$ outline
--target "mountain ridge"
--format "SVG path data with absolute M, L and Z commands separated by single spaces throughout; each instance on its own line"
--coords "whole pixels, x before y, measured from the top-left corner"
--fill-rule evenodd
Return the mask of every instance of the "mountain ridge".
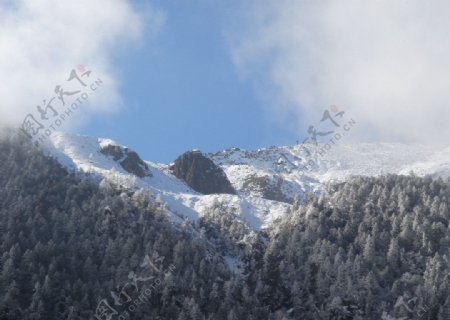
M 112 140 L 57 132 L 51 136 L 44 148 L 64 166 L 72 170 L 81 171 L 93 176 L 100 181 L 106 180 L 113 184 L 134 189 L 143 188 L 166 204 L 173 220 L 179 222 L 185 219 L 196 221 L 214 203 L 218 201 L 226 206 L 255 231 L 269 227 L 289 210 L 296 198 L 301 198 L 306 194 L 320 192 L 326 183 L 336 181 L 345 181 L 352 176 L 376 176 L 388 174 L 409 175 L 412 171 L 421 176 L 428 175 L 446 177 L 450 177 L 450 148 L 440 149 L 436 146 L 412 145 L 397 143 L 378 143 L 342 144 L 334 146 L 324 154 L 322 145 L 300 145 L 262 148 L 250 152 L 236 147 L 204 155 L 224 172 L 237 194 L 219 194 L 215 192 L 204 194 L 195 190 L 184 181 L 176 177 L 171 169 L 171 164 L 164 164 L 143 160 L 140 167 L 148 169 L 148 175 L 132 174 L 110 155 L 106 155 L 101 151 L 110 146 L 136 155 L 138 164 L 140 159 L 137 152 L 128 149 Z

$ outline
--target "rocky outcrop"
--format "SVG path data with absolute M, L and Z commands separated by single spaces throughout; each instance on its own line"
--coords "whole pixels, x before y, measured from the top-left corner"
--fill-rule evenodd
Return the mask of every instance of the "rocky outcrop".
M 129 173 L 133 174 L 141 178 L 152 175 L 149 169 L 147 164 L 142 160 L 136 152 L 132 151 L 127 148 L 123 148 L 119 146 L 115 145 L 108 145 L 101 148 L 100 152 L 105 155 L 110 156 L 121 165 L 121 167 Z
M 223 170 L 210 159 L 200 152 L 198 151 L 189 151 L 177 158 L 175 162 L 171 167 L 173 174 L 180 179 L 184 181 L 194 190 L 203 194 L 218 194 L 222 193 L 229 194 L 237 194 Z
M 280 177 L 276 175 L 272 176 L 267 175 L 263 176 L 252 175 L 245 180 L 242 186 L 242 191 L 245 193 L 257 193 L 261 197 L 265 199 L 288 203 L 292 203 L 293 199 L 286 195 L 283 191 L 283 189 L 288 187 L 286 182 Z

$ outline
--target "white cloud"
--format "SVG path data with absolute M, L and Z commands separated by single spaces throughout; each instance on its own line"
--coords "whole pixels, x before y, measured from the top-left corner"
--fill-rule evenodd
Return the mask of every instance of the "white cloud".
M 265 92 L 265 98 L 271 98 L 272 111 L 282 122 L 294 114 L 298 120 L 299 132 L 304 132 L 304 125 L 317 122 L 323 110 L 334 103 L 358 120 L 359 138 L 390 140 L 418 140 L 449 141 L 450 135 L 450 26 L 450 1 L 437 0 L 432 3 L 416 0 L 376 0 L 372 1 L 350 0 L 311 1 L 301 0 L 256 0 L 246 2 L 244 12 L 229 32 L 233 57 L 235 63 L 242 75 L 258 84 L 259 92 Z
M 140 40 L 143 32 L 156 32 L 163 23 L 165 15 L 148 4 L 143 12 L 132 6 L 130 1 L 120 0 L 81 0 L 71 1 L 49 0 L 9 0 L 0 2 L 0 123 L 19 124 L 28 112 L 36 112 L 36 107 L 45 99 L 50 100 L 57 84 L 64 86 L 71 70 L 78 64 L 82 64 L 92 71 L 92 76 L 100 77 L 104 83 L 100 91 L 91 97 L 88 109 L 83 111 L 84 116 L 98 112 L 110 112 L 116 110 L 122 103 L 118 89 L 120 85 L 112 58 L 116 50 L 125 51 L 128 45 L 135 43 Z

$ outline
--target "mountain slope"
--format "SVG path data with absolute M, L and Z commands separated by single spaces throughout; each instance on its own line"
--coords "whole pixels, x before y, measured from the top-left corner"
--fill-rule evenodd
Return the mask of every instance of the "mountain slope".
M 103 139 L 59 133 L 54 133 L 46 146 L 47 151 L 68 168 L 88 173 L 100 180 L 105 179 L 111 183 L 132 188 L 143 188 L 148 190 L 154 197 L 167 204 L 173 220 L 181 222 L 185 218 L 195 221 L 217 201 L 226 206 L 253 229 L 258 230 L 266 228 L 287 212 L 295 199 L 309 192 L 319 192 L 327 182 L 344 181 L 353 175 L 374 176 L 389 174 L 408 174 L 412 171 L 421 176 L 427 175 L 450 176 L 450 148 L 442 150 L 434 146 L 380 143 L 346 144 L 336 145 L 328 149 L 322 145 L 312 145 L 262 148 L 254 151 L 246 151 L 235 148 L 205 155 L 224 171 L 237 194 L 216 194 L 204 195 L 190 188 L 186 183 L 175 176 L 170 165 L 144 161 L 140 164 L 138 154 L 108 139 Z M 133 165 L 142 169 L 146 174 L 135 175 L 121 165 L 121 159 L 103 150 L 108 149 L 124 153 L 134 153 L 137 163 Z
M 204 195 L 193 190 L 185 183 L 173 175 L 169 165 L 145 161 L 151 175 L 141 178 L 129 173 L 111 156 L 107 156 L 100 151 L 108 145 L 119 146 L 114 141 L 107 139 L 99 139 L 90 137 L 56 133 L 51 138 L 45 147 L 47 152 L 53 156 L 69 169 L 81 171 L 91 175 L 96 179 L 100 180 L 104 179 L 110 183 L 135 189 L 140 188 L 148 190 L 154 197 L 168 205 L 168 212 L 173 220 L 181 223 L 185 217 L 194 222 L 209 208 L 218 202 L 225 205 L 240 218 L 250 225 L 252 229 L 258 230 L 267 226 L 273 220 L 284 214 L 290 208 L 289 204 L 269 200 L 256 197 L 246 197 L 239 195 L 220 194 Z
M 47 148 L 75 170 L 84 164 L 92 179 L 85 179 L 83 173 L 66 171 L 54 158 L 46 157 L 27 141 L 0 141 L 0 263 L 0 320 L 57 319 L 89 319 L 105 310 L 106 303 L 118 314 L 96 318 L 105 319 L 171 319 L 175 320 L 244 319 L 289 320 L 300 319 L 353 320 L 398 319 L 448 319 L 450 308 L 450 250 L 450 182 L 430 178 L 390 175 L 377 178 L 361 177 L 323 187 L 319 197 L 310 196 L 292 205 L 245 195 L 203 195 L 193 191 L 172 175 L 169 166 L 145 162 L 149 175 L 140 178 L 127 171 L 130 167 L 120 165 L 125 155 L 133 152 L 110 141 L 66 135 L 56 144 L 61 149 Z M 262 232 L 253 232 L 242 221 L 267 217 L 260 210 L 279 204 L 285 205 L 287 209 L 277 222 Z M 419 163 L 434 163 L 430 168 L 445 169 L 445 152 L 440 151 Z M 253 166 L 251 170 L 272 169 L 270 159 Z M 180 218 L 187 208 L 191 208 L 192 224 Z M 136 153 L 128 164 L 142 164 Z M 158 199 L 163 197 L 173 201 L 169 208 Z M 105 147 L 115 151 L 105 155 L 101 149 Z
M 253 298 L 242 300 L 243 290 L 249 290 L 238 281 L 238 277 L 228 268 L 227 262 L 196 229 L 189 225 L 180 226 L 169 221 L 163 207 L 143 194 L 105 187 L 82 177 L 80 173 L 70 173 L 54 159 L 46 156 L 32 145 L 28 140 L 14 137 L 0 140 L 0 320 L 10 320 L 151 319 L 191 320 L 230 319 L 234 315 L 243 319 L 249 319 L 254 315 L 261 319 L 268 319 L 268 312 Z M 206 228 L 213 229 L 207 222 L 203 222 Z

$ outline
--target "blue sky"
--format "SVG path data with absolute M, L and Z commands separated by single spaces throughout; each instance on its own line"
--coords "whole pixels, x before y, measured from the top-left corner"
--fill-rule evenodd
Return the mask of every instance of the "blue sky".
M 376 2 L 353 0 L 308 1 L 240 0 L 80 0 L 69 2 L 49 0 L 8 0 L 0 5 L 0 82 L 9 84 L 0 88 L 0 125 L 21 125 L 26 115 L 37 112 L 36 106 L 51 98 L 56 84 L 60 84 L 77 64 L 84 64 L 105 81 L 101 91 L 92 96 L 81 112 L 66 122 L 62 131 L 69 130 L 88 135 L 111 138 L 139 152 L 145 159 L 168 163 L 185 151 L 195 148 L 207 153 L 232 147 L 252 149 L 274 145 L 289 145 L 308 137 L 307 128 L 318 123 L 326 109 L 334 105 L 359 124 L 344 141 L 414 142 L 437 142 L 448 144 L 450 129 L 448 125 L 450 93 L 447 85 L 450 81 L 450 1 L 438 0 L 433 7 L 420 0 L 400 1 L 381 0 Z
M 88 126 L 81 130 L 85 134 L 111 138 L 137 151 L 145 158 L 152 161 L 169 162 L 185 151 L 196 148 L 205 152 L 216 151 L 230 147 L 250 149 L 277 144 L 293 144 L 297 138 L 293 132 L 275 125 L 263 108 L 261 100 L 256 96 L 251 83 L 240 78 L 232 62 L 227 42 L 224 36 L 224 25 L 236 8 L 233 0 L 219 5 L 215 2 L 206 0 L 190 1 L 180 1 L 170 0 L 154 2 L 156 6 L 165 9 L 167 18 L 158 36 L 145 35 L 143 44 L 119 54 L 114 61 L 122 83 L 121 92 L 124 102 L 123 110 L 113 115 L 100 115 L 91 120 Z

